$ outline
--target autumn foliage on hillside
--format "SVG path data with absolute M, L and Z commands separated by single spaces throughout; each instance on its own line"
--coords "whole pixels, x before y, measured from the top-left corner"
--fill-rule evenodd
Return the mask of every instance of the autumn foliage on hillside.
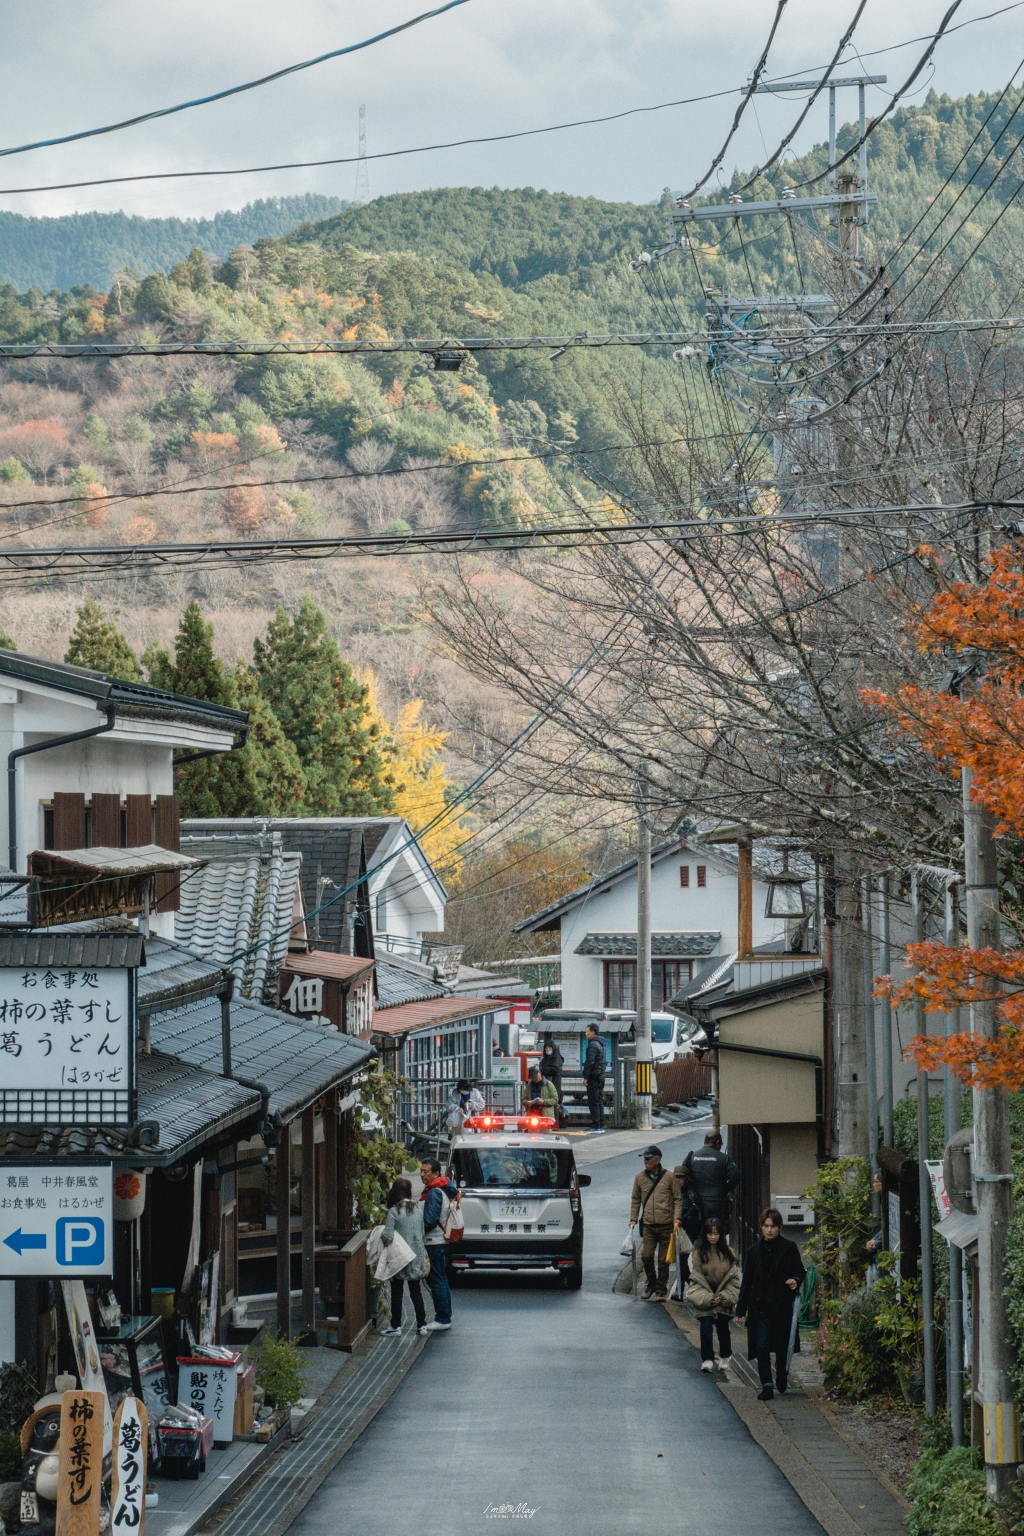
M 895 719 L 898 726 L 955 775 L 965 766 L 973 773 L 972 795 L 997 817 L 997 833 L 1024 835 L 1024 548 L 1017 542 L 991 554 L 988 580 L 979 584 L 955 583 L 937 595 L 919 617 L 916 639 L 923 651 L 953 655 L 961 665 L 974 664 L 975 679 L 963 695 L 908 686 L 893 697 L 865 691 L 864 699 Z M 991 949 L 950 948 L 934 941 L 908 946 L 907 959 L 918 974 L 898 987 L 884 981 L 881 990 L 898 1003 L 921 999 L 927 1012 L 943 1012 L 984 1002 L 994 1003 L 1000 1032 L 996 1039 L 965 1033 L 942 1038 L 916 1037 L 907 1051 L 925 1071 L 949 1065 L 957 1076 L 977 1087 L 1024 1088 L 1024 949 L 1000 953 Z

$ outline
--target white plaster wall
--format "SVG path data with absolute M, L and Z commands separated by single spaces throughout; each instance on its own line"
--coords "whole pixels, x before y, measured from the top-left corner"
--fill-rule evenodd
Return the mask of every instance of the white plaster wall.
M 736 949 L 738 928 L 738 896 L 736 868 L 711 862 L 709 855 L 681 851 L 658 861 L 653 867 L 651 886 L 652 926 L 653 932 L 718 932 L 721 936 L 712 953 L 726 955 Z M 575 950 L 588 933 L 636 933 L 637 880 L 633 873 L 608 890 L 584 898 L 561 919 L 562 987 L 561 1007 L 595 1009 L 603 1006 L 603 961 L 597 957 L 576 955 Z M 755 946 L 782 937 L 784 925 L 764 918 L 768 887 L 755 880 L 753 895 L 753 941 Z M 698 889 L 696 868 L 699 862 L 707 867 L 707 886 Z M 690 865 L 690 884 L 686 889 L 680 886 L 680 865 Z

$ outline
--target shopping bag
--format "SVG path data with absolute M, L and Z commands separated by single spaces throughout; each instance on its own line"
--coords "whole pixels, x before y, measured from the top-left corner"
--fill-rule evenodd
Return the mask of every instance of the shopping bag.
M 666 1254 L 666 1263 L 670 1265 L 676 1262 L 676 1235 L 674 1229 L 670 1238 Z
M 415 1258 L 414 1251 L 399 1232 L 395 1232 L 389 1245 L 384 1246 L 375 1271 L 375 1280 L 387 1282 Z
M 635 1243 L 635 1228 L 630 1226 L 620 1248 L 620 1255 L 627 1257 L 632 1257 Z
M 442 1229 L 447 1242 L 457 1242 L 462 1240 L 465 1228 L 463 1216 L 461 1212 L 461 1191 L 454 1201 L 448 1201 L 448 1209 L 443 1220 Z
M 375 1269 L 383 1251 L 383 1242 L 384 1224 L 379 1224 L 371 1229 L 366 1242 L 366 1261 L 371 1270 Z

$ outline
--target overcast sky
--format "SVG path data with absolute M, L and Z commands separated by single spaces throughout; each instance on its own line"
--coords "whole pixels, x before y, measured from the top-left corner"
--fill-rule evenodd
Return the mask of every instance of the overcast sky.
M 233 99 L 84 143 L 0 159 L 0 186 L 9 187 L 157 170 L 225 168 L 356 153 L 358 104 L 366 102 L 370 152 L 544 125 L 742 85 L 757 61 L 775 11 L 775 0 L 470 0 L 467 4 L 394 40 Z M 1 147 L 87 128 L 222 88 L 356 40 L 426 9 L 425 0 L 168 0 L 5 0 Z M 530 186 L 642 202 L 697 180 L 725 135 L 737 99 L 725 99 L 503 145 L 478 146 L 370 163 L 371 194 L 460 185 Z M 314 191 L 351 198 L 355 167 L 336 168 L 0 197 L 0 206 L 29 214 L 118 209 L 146 215 L 203 215 L 262 197 Z M 1024 7 L 960 31 L 941 46 L 917 100 L 932 86 L 955 95 L 1000 88 L 1024 51 Z M 789 0 L 769 62 L 769 73 L 779 78 L 823 64 L 856 9 L 856 0 Z M 864 54 L 932 31 L 950 0 L 871 0 L 853 41 Z M 795 113 L 793 105 L 761 97 L 730 151 L 724 170 L 763 158 Z M 853 65 L 901 84 L 923 47 L 916 45 Z M 825 102 L 813 110 L 797 150 L 826 137 Z M 956 21 L 984 16 L 1007 0 L 964 0 Z M 880 89 L 871 90 L 868 109 L 884 100 Z M 850 117 L 857 93 L 845 92 Z

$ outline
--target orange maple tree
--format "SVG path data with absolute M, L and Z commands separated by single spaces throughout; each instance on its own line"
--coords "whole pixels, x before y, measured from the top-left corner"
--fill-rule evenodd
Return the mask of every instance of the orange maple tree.
M 966 696 L 907 686 L 893 696 L 865 689 L 861 697 L 891 718 L 955 776 L 964 765 L 973 771 L 972 795 L 997 817 L 997 833 L 1024 836 L 1024 549 L 1019 543 L 998 548 L 990 557 L 988 580 L 976 584 L 957 582 L 940 592 L 917 618 L 916 639 L 922 651 L 953 653 L 958 659 L 977 661 L 978 680 Z M 956 1075 L 973 1086 L 1024 1089 L 1024 951 L 975 950 L 932 941 L 908 946 L 907 959 L 917 973 L 899 986 L 884 978 L 877 992 L 898 1003 L 921 999 L 928 1013 L 986 1002 L 994 1003 L 1000 1033 L 995 1039 L 963 1032 L 943 1038 L 916 1036 L 905 1052 L 928 1072 L 947 1064 Z

